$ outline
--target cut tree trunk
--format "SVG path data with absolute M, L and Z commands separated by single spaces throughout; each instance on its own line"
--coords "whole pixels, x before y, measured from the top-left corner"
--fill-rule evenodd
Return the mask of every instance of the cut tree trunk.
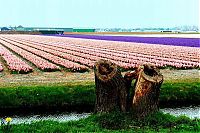
M 131 87 L 132 83 L 132 80 L 135 79 L 139 78 L 138 77 L 138 69 L 134 70 L 136 71 L 127 72 L 124 76 L 125 83 L 127 90 L 127 110 L 129 111 L 132 104 L 133 99 L 135 91 L 135 87 L 134 89 L 132 85 Z M 129 93 L 132 92 L 131 94 Z
M 116 64 L 106 60 L 99 60 L 99 61 L 95 63 L 94 70 L 95 75 L 96 95 L 95 112 L 110 112 L 118 108 L 122 111 L 125 112 L 127 107 L 127 90 L 124 78 L 123 78 L 121 73 L 117 65 Z
M 135 84 L 135 94 L 133 98 L 133 110 L 135 114 L 139 119 L 144 117 L 153 112 L 158 111 L 159 107 L 158 103 L 160 91 L 160 88 L 163 81 L 163 77 L 159 71 L 155 66 L 148 64 L 143 66 L 145 67 L 143 69 L 142 67 L 138 73 L 138 77 Z

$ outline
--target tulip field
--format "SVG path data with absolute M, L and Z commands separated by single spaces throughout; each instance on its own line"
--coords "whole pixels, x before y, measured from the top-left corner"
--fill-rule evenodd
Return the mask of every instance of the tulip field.
M 8 68 L 11 72 L 26 73 L 34 71 L 34 68 L 37 68 L 42 71 L 49 71 L 66 70 L 80 72 L 90 71 L 93 67 L 95 62 L 100 59 L 106 59 L 111 61 L 117 64 L 122 68 L 126 70 L 133 69 L 138 66 L 145 63 L 150 63 L 154 64 L 158 67 L 172 67 L 180 69 L 181 68 L 185 69 L 190 68 L 199 68 L 200 64 L 200 49 L 197 43 L 199 43 L 199 38 L 193 39 L 185 38 L 179 39 L 181 38 L 172 39 L 170 44 L 169 38 L 163 39 L 158 38 L 158 42 L 154 37 L 154 41 L 148 42 L 148 38 L 134 38 L 133 41 L 123 41 L 117 40 L 115 36 L 113 40 L 105 39 L 99 39 L 74 37 L 66 36 L 62 37 L 56 36 L 27 35 L 0 35 L 0 55 L 2 60 L 4 60 L 0 62 L 0 71 L 3 71 L 3 65 Z M 164 40 L 164 46 L 162 41 Z M 179 44 L 181 45 L 174 45 Z

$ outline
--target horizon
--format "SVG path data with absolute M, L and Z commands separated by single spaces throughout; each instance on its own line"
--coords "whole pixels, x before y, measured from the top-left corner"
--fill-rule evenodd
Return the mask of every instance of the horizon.
M 16 28 L 14 27 L 18 28 L 16 27 L 21 26 L 24 28 L 65 28 L 80 29 L 160 29 L 158 28 L 169 29 L 177 28 L 186 27 L 198 27 L 196 28 L 200 29 L 198 26 L 194 25 L 184 25 L 173 27 L 143 27 L 129 28 L 114 27 L 106 28 L 108 27 L 103 28 L 95 27 L 47 27 L 35 26 L 31 27 L 33 26 L 25 26 L 21 25 L 15 26 L 8 25 L 10 26 L 1 26 L 0 24 L 1 29 L 3 27 L 11 28 L 9 27 Z
M 22 0 L 0 0 L 1 5 L 4 5 L 0 9 L 1 14 L 0 17 L 0 26 L 7 27 L 13 27 L 21 25 L 24 27 L 38 27 L 75 28 L 120 28 L 124 29 L 147 28 L 170 28 L 186 26 L 195 26 L 200 27 L 199 22 L 200 3 L 199 0 L 161 0 L 163 1 L 155 0 L 148 1 L 142 0 L 120 0 L 116 1 L 112 0 L 83 0 L 85 1 L 77 0 L 56 0 L 58 1 L 50 0 L 36 0 L 32 1 Z

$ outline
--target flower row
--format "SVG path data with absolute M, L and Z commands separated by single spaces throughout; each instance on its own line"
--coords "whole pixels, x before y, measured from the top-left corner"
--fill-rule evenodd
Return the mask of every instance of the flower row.
M 171 37 L 173 38 L 165 37 L 146 37 L 128 36 L 109 36 L 89 35 L 71 34 L 69 35 L 57 35 L 60 36 L 64 37 L 81 38 L 89 39 L 102 40 L 116 41 L 127 42 L 141 43 L 156 44 L 170 45 L 179 46 L 196 47 L 200 47 L 199 44 L 199 38 L 181 38 Z
M 169 58 L 169 56 L 171 56 L 176 59 L 181 59 L 188 60 L 195 59 L 195 61 L 199 61 L 200 56 L 199 55 L 198 53 L 200 49 L 198 48 L 172 46 L 158 45 L 150 45 L 138 43 L 117 42 L 100 41 L 94 40 L 77 39 L 73 39 L 67 38 L 69 39 L 63 38 L 61 38 L 67 45 L 70 41 L 70 44 L 77 44 L 83 46 L 94 48 L 98 48 L 106 51 L 115 53 L 115 52 L 119 53 L 124 52 L 127 54 L 135 53 L 137 54 L 148 55 L 152 56 Z
M 66 38 L 52 37 L 42 36 L 15 35 L 11 36 L 7 36 L 5 37 L 13 43 L 17 41 L 17 44 L 14 44 L 17 46 L 27 50 L 37 55 L 41 52 L 43 55 L 47 54 L 49 61 L 51 56 L 60 60 L 65 59 L 91 67 L 93 66 L 95 61 L 102 58 L 113 61 L 121 67 L 128 69 L 136 67 L 138 65 L 145 63 L 152 63 L 160 67 L 171 66 L 179 68 L 195 68 L 199 67 L 200 63 L 199 62 L 200 58 L 198 53 L 200 49 L 198 48 L 187 47 L 173 46 L 157 45 L 151 44 L 152 45 L 124 42 L 116 42 L 108 41 L 83 39 L 71 38 Z M 38 56 L 42 56 L 41 54 Z
M 85 58 L 80 57 L 82 56 L 75 56 L 72 54 L 67 53 L 63 52 L 62 52 L 55 47 L 50 46 L 41 44 L 36 42 L 28 42 L 21 40 L 17 40 L 15 39 L 16 42 L 21 43 L 19 44 L 23 47 L 27 47 L 34 48 L 38 50 L 40 50 L 53 55 L 63 58 L 69 60 L 73 62 L 75 62 L 91 67 L 93 67 L 94 63 L 94 61 L 85 59 Z M 25 46 L 22 46 L 23 45 Z
M 59 41 L 63 39 L 61 39 L 51 38 L 49 38 L 45 37 L 45 39 L 41 37 L 37 37 L 33 38 L 31 38 L 27 41 L 35 41 L 33 42 L 39 41 L 39 43 L 44 45 L 46 47 L 45 45 L 49 45 L 54 46 L 50 49 L 55 49 L 64 52 L 72 54 L 93 60 L 94 58 L 98 59 L 100 58 L 104 58 L 124 63 L 128 63 L 128 65 L 133 64 L 145 63 L 149 62 L 152 63 L 156 64 L 158 66 L 172 66 L 180 68 L 183 67 L 188 68 L 195 67 L 199 67 L 199 50 L 198 48 L 182 47 L 167 46 L 151 45 L 155 47 L 149 47 L 146 45 L 139 44 L 141 45 L 139 47 L 137 44 L 133 44 L 135 45 L 134 50 L 131 46 L 127 48 L 128 44 L 126 44 L 126 48 L 124 43 L 117 42 L 113 42 L 105 43 L 101 41 L 74 39 L 66 39 L 63 41 Z M 160 55 L 155 56 L 155 52 L 157 51 L 160 50 Z M 160 47 L 165 51 L 161 51 Z M 145 52 L 149 50 L 152 52 Z M 115 43 L 112 45 L 110 44 Z M 121 45 L 117 44 L 120 43 Z M 171 52 L 172 54 L 169 53 Z
M 7 37 L 6 41 L 10 42 L 13 45 L 26 50 L 27 51 L 41 57 L 54 63 L 62 66 L 73 71 L 86 71 L 89 69 L 86 66 L 82 65 L 79 64 L 59 57 L 54 55 L 47 52 L 42 51 L 42 49 L 41 48 L 37 48 L 37 49 L 26 45 L 18 42 L 15 41 L 17 40 L 8 39 Z
M 0 41 L 2 44 L 10 49 L 25 59 L 29 61 L 39 68 L 40 70 L 45 71 L 52 71 L 57 70 L 60 68 L 54 64 L 51 63 L 46 60 L 43 59 L 29 52 L 28 52 L 25 50 L 15 46 L 10 43 L 5 41 L 1 38 L 0 37 Z
M 12 72 L 23 73 L 27 73 L 33 71 L 33 68 L 27 64 L 27 63 L 23 61 L 7 49 L 1 45 L 0 46 L 0 57 L 1 55 L 4 60 L 5 60 L 6 64 L 11 72 L 14 73 Z M 0 69 L 1 71 L 1 67 Z
M 93 68 L 95 61 L 96 61 L 103 58 L 109 60 L 110 60 L 116 63 L 121 67 L 124 68 L 128 68 L 128 66 L 132 68 L 136 66 L 135 65 L 133 62 L 134 66 L 132 64 L 124 62 L 121 60 L 116 60 L 116 58 L 107 58 L 107 56 L 106 55 L 102 56 L 104 55 L 97 57 L 99 56 L 88 54 L 90 53 L 84 53 L 73 51 L 71 48 L 70 50 L 64 49 L 50 45 L 40 43 L 32 42 L 28 42 L 20 40 L 20 41 L 18 40 L 21 44 L 29 46 L 34 48 L 39 49 L 52 54 L 69 60 L 80 63 L 81 64 L 88 66 L 91 68 Z

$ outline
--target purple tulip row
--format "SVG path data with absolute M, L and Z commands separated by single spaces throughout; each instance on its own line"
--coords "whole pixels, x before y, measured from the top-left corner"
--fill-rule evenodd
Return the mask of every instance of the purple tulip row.
M 55 35 L 53 36 L 65 37 L 80 38 L 89 39 L 104 40 L 113 41 L 130 42 L 142 43 L 155 44 L 171 45 L 178 46 L 196 47 L 200 47 L 200 39 L 198 38 L 184 38 L 166 37 L 145 37 L 127 36 L 113 36 L 95 35 L 89 35 L 71 34 L 67 34 L 65 35 Z
M 6 64 L 11 72 L 23 73 L 27 73 L 33 71 L 33 68 L 27 64 L 27 63 L 23 61 L 7 49 L 4 46 L 0 45 L 0 56 L 2 56 L 6 63 Z

